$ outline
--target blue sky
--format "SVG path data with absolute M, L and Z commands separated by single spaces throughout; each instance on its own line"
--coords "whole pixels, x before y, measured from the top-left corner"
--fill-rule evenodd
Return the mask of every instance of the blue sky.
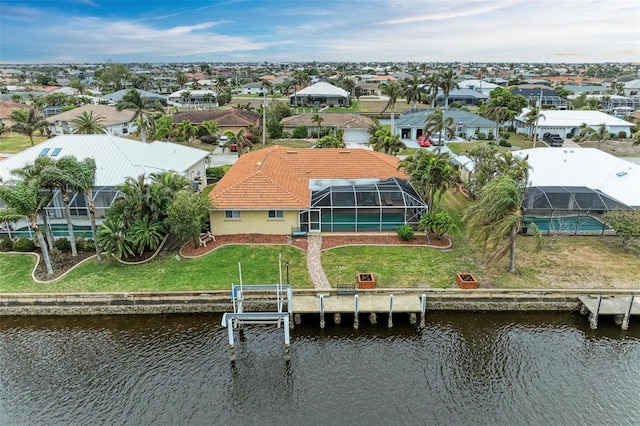
M 26 0 L 20 1 L 0 0 L 0 63 L 95 62 L 118 62 L 261 61 L 276 62 L 301 61 L 399 61 L 432 62 L 461 61 L 552 62 L 640 62 L 640 1 L 636 0 L 446 0 L 272 0 L 268 1 L 246 0 L 209 1 L 189 0 Z

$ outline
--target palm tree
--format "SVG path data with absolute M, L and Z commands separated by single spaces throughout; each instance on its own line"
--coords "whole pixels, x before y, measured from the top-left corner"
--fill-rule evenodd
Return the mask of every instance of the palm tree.
M 344 142 L 340 140 L 337 136 L 332 135 L 328 135 L 318 140 L 315 146 L 318 148 L 345 148 L 346 146 Z
M 584 128 L 581 132 L 582 137 L 580 139 L 580 144 L 589 141 L 597 141 L 597 148 L 600 149 L 602 143 L 607 141 L 610 137 L 610 133 L 607 129 L 606 124 L 602 123 L 595 129 L 588 127 Z
M 102 116 L 93 114 L 93 111 L 83 111 L 82 114 L 76 117 L 72 120 L 70 122 L 74 128 L 73 134 L 104 134 L 107 132 L 106 127 L 102 123 L 105 118 Z
M 509 176 L 502 175 L 494 179 L 482 189 L 478 201 L 464 211 L 463 219 L 467 222 L 469 228 L 475 235 L 475 241 L 481 244 L 486 253 L 487 249 L 492 252 L 486 259 L 487 264 L 500 259 L 508 252 L 510 253 L 509 268 L 510 273 L 516 273 L 515 264 L 515 249 L 518 232 L 522 227 L 523 220 L 522 203 L 525 188 Z M 542 241 L 537 229 L 534 224 L 532 228 L 537 238 L 539 248 Z
M 435 106 L 438 92 L 440 85 L 440 74 L 433 73 L 426 77 L 425 83 L 427 86 L 427 95 L 430 100 L 432 110 Z
M 209 136 L 216 136 L 220 132 L 220 128 L 219 124 L 211 120 L 204 120 L 200 125 L 200 127 L 206 131 Z
M 150 104 L 146 98 L 140 95 L 140 94 L 136 89 L 132 89 L 125 93 L 125 94 L 120 101 L 116 104 L 116 108 L 120 111 L 124 109 L 129 109 L 135 111 L 134 118 L 135 120 L 141 115 L 148 117 L 150 112 L 163 112 L 161 107 L 156 104 Z M 140 132 L 142 143 L 146 142 L 146 128 L 143 126 Z
M 82 192 L 85 197 L 86 204 L 88 207 L 90 218 L 90 223 L 94 240 L 94 245 L 98 261 L 101 261 L 100 249 L 98 245 L 95 217 L 95 205 L 92 192 L 96 177 L 96 164 L 94 158 L 86 158 L 82 161 L 77 163 L 77 172 L 73 174 L 74 179 L 71 186 L 74 190 Z
M 180 93 L 181 99 L 181 100 L 183 103 L 187 102 L 188 104 L 188 109 L 190 112 L 191 108 L 191 93 L 189 90 L 185 90 Z
M 395 155 L 402 149 L 406 148 L 406 146 L 400 139 L 399 135 L 392 135 L 390 131 L 385 128 L 381 128 L 371 137 L 369 142 L 373 145 L 373 150 L 379 152 L 383 152 L 390 155 Z
M 442 134 L 446 132 L 447 140 L 450 140 L 452 135 L 455 133 L 455 126 L 453 118 L 451 117 L 444 118 L 443 110 L 438 108 L 433 112 L 425 117 L 425 125 L 423 130 L 425 134 L 429 135 L 438 134 L 439 136 L 437 152 L 439 152 L 442 144 Z
M 448 109 L 448 101 L 449 93 L 454 89 L 460 88 L 455 80 L 455 77 L 452 69 L 448 69 L 440 73 L 439 78 L 439 88 L 441 88 L 443 92 L 444 100 L 444 105 L 445 109 Z
M 544 114 L 541 113 L 539 107 L 532 106 L 526 114 L 524 118 L 524 123 L 529 129 L 530 134 L 532 135 L 533 141 L 533 147 L 536 148 L 536 142 L 538 138 L 537 132 L 537 128 L 540 118 L 545 118 Z
M 79 95 L 84 95 L 87 90 L 89 87 L 89 85 L 78 78 L 72 78 L 69 83 L 69 86 L 77 91 Z
M 382 89 L 382 93 L 390 98 L 382 111 L 383 114 L 388 108 L 391 108 L 391 134 L 393 135 L 395 132 L 394 125 L 395 111 L 395 107 L 397 100 L 401 95 L 403 91 L 402 86 L 398 83 L 394 81 L 389 81 Z
M 228 141 L 223 148 L 223 150 L 228 147 L 232 145 L 236 145 L 238 157 L 245 153 L 249 151 L 253 146 L 252 142 L 245 138 L 245 129 L 239 129 L 236 134 L 231 131 L 226 131 L 224 135 L 228 137 Z
M 317 133 L 319 139 L 320 137 L 320 135 L 321 125 L 323 121 L 323 118 L 318 114 L 314 114 L 311 118 L 311 122 L 312 122 L 316 124 L 318 128 L 318 132 Z
M 34 146 L 33 135 L 38 129 L 42 132 L 47 128 L 49 124 L 41 114 L 33 107 L 24 109 L 12 111 L 10 117 L 15 123 L 12 127 L 12 131 L 25 135 L 29 137 L 31 146 Z
M 192 125 L 190 121 L 184 119 L 177 127 L 178 132 L 185 140 L 190 147 L 192 145 L 192 141 L 197 133 L 197 128 Z
M 166 138 L 171 141 L 173 129 L 173 121 L 171 116 L 163 116 L 165 115 L 159 117 L 154 120 L 154 125 L 155 131 L 152 136 L 154 140 L 161 140 Z
M 48 275 L 53 274 L 53 269 L 47 245 L 38 223 L 38 216 L 50 201 L 52 197 L 51 191 L 44 191 L 38 179 L 18 181 L 13 185 L 6 185 L 0 186 L 0 197 L 6 207 L 0 209 L 0 222 L 8 221 L 12 222 L 20 219 L 23 217 L 27 217 L 30 226 L 36 234 L 38 242 L 40 246 Z
M 95 238 L 96 244 L 103 249 L 107 256 L 110 256 L 118 260 L 133 255 L 132 243 L 125 235 L 123 224 L 112 219 L 108 219 L 102 223 L 98 232 Z
M 487 117 L 495 121 L 496 125 L 495 139 L 499 141 L 499 133 L 500 125 L 508 119 L 510 115 L 510 111 L 508 107 L 507 102 L 502 96 L 498 96 L 497 98 L 491 99 L 487 105 L 486 112 Z
M 181 71 L 177 71 L 176 74 L 175 79 L 176 77 L 176 81 L 180 87 L 181 88 L 183 88 L 186 83 L 188 82 L 188 78 L 185 74 L 185 73 Z
M 408 104 L 413 103 L 413 109 L 417 109 L 417 103 L 423 101 L 426 96 L 426 91 L 422 83 L 417 76 L 414 76 L 410 79 L 406 80 L 402 80 L 402 86 L 403 88 L 402 93 L 406 98 Z

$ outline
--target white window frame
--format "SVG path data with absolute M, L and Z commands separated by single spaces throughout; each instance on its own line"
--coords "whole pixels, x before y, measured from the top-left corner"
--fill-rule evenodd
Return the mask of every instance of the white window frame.
M 238 210 L 224 210 L 225 220 L 240 220 L 240 211 Z
M 284 218 L 284 211 L 282 210 L 269 210 L 268 213 L 268 219 L 271 220 L 283 220 Z

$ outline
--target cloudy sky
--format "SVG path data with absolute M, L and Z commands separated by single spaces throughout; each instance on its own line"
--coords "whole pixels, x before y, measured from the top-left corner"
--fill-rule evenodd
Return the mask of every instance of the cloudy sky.
M 95 62 L 119 62 L 260 61 L 276 62 L 299 61 L 388 61 L 443 62 L 449 61 L 560 62 L 640 62 L 640 0 L 349 0 L 80 0 L 0 0 L 0 63 Z

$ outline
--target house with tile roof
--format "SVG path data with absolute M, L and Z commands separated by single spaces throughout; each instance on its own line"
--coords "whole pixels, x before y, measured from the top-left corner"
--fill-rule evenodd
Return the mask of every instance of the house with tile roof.
M 100 221 L 119 193 L 115 186 L 124 183 L 127 178 L 167 171 L 174 171 L 186 177 L 194 182 L 204 180 L 209 152 L 202 150 L 173 143 L 157 141 L 150 143 L 144 143 L 107 134 L 105 135 L 62 135 L 44 141 L 19 153 L 10 156 L 0 162 L 0 178 L 4 183 L 17 178 L 10 172 L 33 163 L 38 157 L 45 156 L 57 159 L 67 156 L 73 156 L 80 160 L 87 158 L 94 158 L 96 165 L 96 176 L 93 191 L 93 199 L 96 206 L 96 218 Z M 89 215 L 86 201 L 83 196 L 74 194 L 71 200 L 72 215 L 76 216 L 73 223 L 88 224 Z M 58 190 L 46 208 L 47 214 L 53 223 L 64 221 L 62 197 Z
M 344 141 L 346 145 L 368 145 L 369 136 L 368 129 L 375 124 L 372 119 L 357 114 L 349 113 L 319 113 L 318 116 L 322 119 L 321 123 L 321 127 L 327 127 L 333 130 L 344 130 Z M 306 113 L 283 118 L 280 123 L 285 131 L 291 133 L 299 126 L 307 126 L 310 135 L 314 130 L 318 131 L 318 125 L 313 121 L 313 117 L 317 114 Z
M 244 128 L 246 136 L 250 134 L 250 127 L 258 128 L 260 124 L 261 115 L 256 111 L 232 108 L 234 109 L 218 109 L 180 112 L 173 115 L 173 122 L 175 126 L 184 120 L 188 120 L 193 125 L 199 125 L 206 121 L 213 121 L 219 125 L 221 134 L 227 131 L 231 131 L 235 133 Z
M 80 107 L 51 116 L 45 119 L 49 124 L 49 130 L 50 134 L 55 135 L 72 134 L 75 130 L 72 121 L 80 116 L 84 113 L 93 113 L 94 116 L 102 117 L 101 123 L 105 126 L 108 133 L 115 136 L 126 136 L 138 130 L 134 111 L 125 109 L 118 111 L 115 107 L 107 105 L 92 104 L 88 104 Z
M 6 127 L 10 127 L 15 124 L 11 117 L 11 113 L 15 110 L 25 109 L 30 107 L 26 104 L 17 102 L 9 101 L 0 101 L 0 123 L 4 124 Z
M 399 158 L 382 153 L 360 149 L 295 149 L 279 146 L 257 150 L 241 156 L 208 196 L 215 206 L 210 213 L 211 228 L 215 234 L 222 235 L 251 233 L 264 234 L 291 234 L 293 230 L 304 232 L 373 232 L 394 231 L 400 226 L 406 224 L 417 226 L 420 218 L 427 210 L 427 206 L 409 183 L 409 176 L 397 169 Z

